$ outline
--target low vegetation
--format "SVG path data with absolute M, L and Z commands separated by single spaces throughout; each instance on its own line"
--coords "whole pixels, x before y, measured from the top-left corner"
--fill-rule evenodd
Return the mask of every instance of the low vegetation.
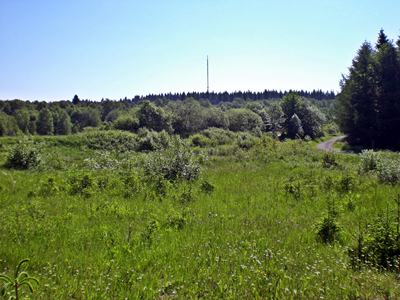
M 234 132 L 218 128 L 209 128 L 184 138 L 160 131 L 129 132 L 92 130 L 67 137 L 35 137 L 19 142 L 20 138 L 1 138 L 0 201 L 0 273 L 9 277 L 23 258 L 30 257 L 30 263 L 21 279 L 33 278 L 30 282 L 35 292 L 22 288 L 18 290 L 20 298 L 32 296 L 36 299 L 104 299 L 205 298 L 209 299 L 232 298 L 395 298 L 400 292 L 398 284 L 399 238 L 399 182 L 380 176 L 386 166 L 400 160 L 397 153 L 366 151 L 359 155 L 336 153 L 326 154 L 315 149 L 315 144 L 301 139 L 278 141 L 269 133 Z M 23 145 L 41 155 L 30 168 L 21 168 L 34 154 L 15 155 Z M 13 296 L 15 292 L 6 283 L 1 291 L 0 299 Z M 137 146 L 150 136 L 155 146 L 145 148 Z

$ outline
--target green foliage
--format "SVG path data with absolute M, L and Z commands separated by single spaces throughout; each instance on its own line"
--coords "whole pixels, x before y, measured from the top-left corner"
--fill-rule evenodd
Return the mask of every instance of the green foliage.
M 170 118 L 165 112 L 162 108 L 158 107 L 148 101 L 143 103 L 138 112 L 139 126 L 144 127 L 150 130 L 158 131 L 162 131 L 164 130 L 169 132 L 171 131 Z
M 361 160 L 360 161 L 359 170 L 360 174 L 372 173 L 376 175 L 380 182 L 390 184 L 396 184 L 400 182 L 400 160 L 395 158 L 390 158 L 388 157 L 384 158 L 380 152 L 375 152 L 372 150 L 364 150 L 360 155 Z
M 93 177 L 89 174 L 77 174 L 69 178 L 69 188 L 71 195 L 78 195 L 86 197 L 90 197 L 91 195 L 91 188 L 94 187 L 94 181 Z
M 72 133 L 72 124 L 71 119 L 67 112 L 64 110 L 60 110 L 55 114 L 54 123 L 54 133 L 58 135 L 68 135 Z
M 334 153 L 329 151 L 324 153 L 322 159 L 322 166 L 325 168 L 334 168 L 338 167 L 339 164 L 338 164 L 336 156 Z
M 348 76 L 343 78 L 341 85 L 342 90 L 338 98 L 338 118 L 341 129 L 348 136 L 347 139 L 350 144 L 370 148 L 387 148 L 391 149 L 400 147 L 400 138 L 398 133 L 400 129 L 400 118 L 398 118 L 400 111 L 400 59 L 396 52 L 396 48 L 387 38 L 385 34 L 381 30 L 378 42 L 375 50 L 367 41 L 362 45 L 353 61 Z
M 372 150 L 363 150 L 361 154 L 360 153 L 360 158 L 359 173 L 364 174 L 372 171 L 376 171 L 382 163 L 382 158 L 380 153 Z
M 39 149 L 35 146 L 33 142 L 29 141 L 19 141 L 11 150 L 7 158 L 6 165 L 8 168 L 15 169 L 31 169 L 35 168 L 39 166 L 41 162 L 41 154 Z
M 214 191 L 215 187 L 215 186 L 206 180 L 202 182 L 200 187 L 202 192 L 207 193 L 205 194 L 210 194 Z
M 211 143 L 210 139 L 201 134 L 195 134 L 191 136 L 190 139 L 192 145 L 198 147 L 205 147 L 210 145 Z
M 137 137 L 133 134 L 127 132 L 119 131 L 94 131 L 85 134 L 86 144 L 90 149 L 99 150 L 113 151 L 122 152 L 132 151 L 136 150 L 137 146 Z
M 99 151 L 97 150 L 94 154 L 94 155 L 86 159 L 85 160 L 85 164 L 89 169 L 94 170 L 105 170 L 103 169 L 111 170 L 116 169 L 120 166 L 121 162 L 121 161 L 117 159 L 113 153 L 109 151 Z
M 260 130 L 262 126 L 263 122 L 260 116 L 248 109 L 240 108 L 242 109 L 232 109 L 227 111 L 227 115 L 229 122 L 229 129 L 233 131 L 253 131 Z
M 282 98 L 282 100 L 280 104 L 282 109 L 284 120 L 284 125 L 286 128 L 287 134 L 289 138 L 296 138 L 300 137 L 307 136 L 314 138 L 321 136 L 322 132 L 322 126 L 325 121 L 325 116 L 318 108 L 314 106 L 310 103 L 306 102 L 299 96 L 293 93 L 290 93 Z
M 140 193 L 143 187 L 143 183 L 140 177 L 136 173 L 132 172 L 131 172 L 123 179 L 124 187 L 124 197 L 127 198 L 131 198 L 135 196 L 139 193 Z
M 0 112 L 0 136 L 13 136 L 17 135 L 20 131 L 17 122 L 14 117 L 8 115 L 2 112 Z
M 331 244 L 335 242 L 340 240 L 341 227 L 338 225 L 337 218 L 337 213 L 335 205 L 333 201 L 328 201 L 328 205 L 327 214 L 321 221 L 316 224 L 316 230 L 317 240 L 323 243 L 327 244 Z
M 153 151 L 167 149 L 169 146 L 171 142 L 171 136 L 165 131 L 164 130 L 159 132 L 154 131 L 150 131 L 145 128 L 141 128 L 138 133 L 138 137 L 137 148 L 138 151 Z
M 398 186 L 385 185 L 376 180 L 374 171 L 356 176 L 361 157 L 337 152 L 335 160 L 342 168 L 323 168 L 321 164 L 323 153 L 315 149 L 315 144 L 297 140 L 279 141 L 267 135 L 252 136 L 256 144 L 244 152 L 235 142 L 240 133 L 211 129 L 216 139 L 202 149 L 182 145 L 191 152 L 191 158 L 198 163 L 202 152 L 215 153 L 202 166 L 200 180 L 170 179 L 163 174 L 177 174 L 169 170 L 188 170 L 177 166 L 187 155 L 173 144 L 165 150 L 143 153 L 96 150 L 86 147 L 86 136 L 95 132 L 66 136 L 34 137 L 35 142 L 40 142 L 43 150 L 64 161 L 63 170 L 40 168 L 33 173 L 19 170 L 0 169 L 0 234 L 1 246 L 0 269 L 7 274 L 20 257 L 40 257 L 28 270 L 39 277 L 41 285 L 34 295 L 21 294 L 39 299 L 141 299 L 150 299 L 163 297 L 220 299 L 229 298 L 253 299 L 262 298 L 347 299 L 352 297 L 367 298 L 395 298 L 400 292 L 396 276 L 396 267 L 389 267 L 396 259 L 392 246 L 397 236 L 397 222 L 389 215 L 390 234 L 373 229 L 378 213 L 395 209 L 395 203 L 387 200 L 398 194 Z M 363 234 L 362 253 L 375 257 L 371 261 L 390 261 L 385 270 L 374 263 L 362 264 L 362 268 L 356 270 L 349 268 L 348 249 L 358 245 L 357 232 L 359 222 L 370 223 Z M 0 139 L 0 160 L 5 161 L 7 151 L 16 143 L 16 139 L 8 137 Z M 164 156 L 157 168 L 147 167 L 148 161 L 159 156 Z M 324 213 L 327 198 L 337 207 Z M 390 236 L 379 240 L 374 247 L 368 245 L 375 237 Z M 233 134 L 220 146 L 218 135 L 222 137 Z M 397 157 L 395 153 L 382 153 L 383 157 Z M 96 162 L 100 167 L 90 167 L 88 161 Z M 205 136 L 206 129 L 200 133 L 212 141 L 213 135 Z M 171 155 L 167 155 L 171 148 L 178 148 Z M 320 217 L 319 226 L 314 227 Z
M 52 114 L 50 110 L 46 108 L 43 108 L 39 113 L 37 124 L 37 133 L 41 135 L 52 135 L 54 132 L 54 127 L 53 118 Z
M 30 115 L 29 111 L 25 109 L 21 109 L 17 111 L 15 115 L 15 119 L 17 123 L 19 128 L 22 132 L 26 134 L 29 133 L 29 129 Z
M 132 132 L 136 132 L 139 128 L 139 121 L 135 116 L 127 115 L 119 115 L 113 123 L 113 127 L 118 130 L 123 130 Z
M 212 128 L 208 128 L 201 132 L 202 136 L 203 135 L 210 140 L 210 146 L 224 145 L 233 143 L 235 137 L 235 133 L 232 132 L 224 129 L 211 127 Z
M 289 120 L 287 128 L 287 135 L 288 137 L 293 139 L 298 138 L 302 138 L 304 134 L 304 132 L 301 121 L 297 115 L 295 114 L 293 114 L 291 118 Z
M 356 178 L 353 174 L 349 173 L 346 173 L 344 174 L 338 178 L 337 182 L 336 189 L 342 194 L 348 193 L 355 190 L 357 183 Z
M 250 134 L 245 132 L 240 132 L 242 133 L 238 133 L 237 140 L 237 144 L 239 148 L 247 150 L 252 148 L 256 143 L 256 138 Z
M 169 107 L 172 113 L 173 123 L 174 132 L 184 137 L 186 137 L 203 129 L 207 127 L 206 120 L 210 121 L 210 126 L 223 126 L 224 121 L 223 117 L 219 116 L 217 111 L 214 111 L 214 113 L 208 114 L 209 109 L 202 107 L 200 103 L 193 99 L 189 98 L 184 101 L 179 101 L 175 103 L 170 103 Z
M 399 234 L 393 223 L 386 219 L 380 218 L 368 228 L 368 232 L 365 234 L 360 233 L 357 245 L 349 250 L 349 255 L 353 266 L 358 268 L 362 264 L 378 267 L 387 270 L 397 271 L 399 268 L 400 249 Z
M 394 185 L 400 183 L 400 160 L 384 159 L 382 161 L 378 167 L 377 172 L 377 176 L 380 182 Z
M 21 271 L 22 266 L 30 261 L 28 259 L 22 259 L 17 266 L 13 277 L 8 276 L 4 274 L 0 274 L 0 281 L 4 281 L 4 286 L 5 292 L 10 289 L 13 290 L 14 296 L 10 296 L 9 299 L 13 299 L 18 300 L 20 296 L 20 292 L 21 288 L 26 286 L 32 294 L 34 292 L 33 283 L 39 284 L 39 281 L 35 278 L 31 276 L 25 271 Z
M 301 188 L 301 183 L 298 181 L 293 181 L 292 177 L 288 182 L 285 183 L 284 188 L 286 195 L 290 195 L 292 197 L 297 201 L 301 199 L 302 195 Z
M 159 178 L 161 177 L 167 180 L 172 181 L 182 180 L 193 181 L 199 177 L 200 171 L 200 165 L 198 159 L 186 144 L 178 138 L 174 138 L 169 148 L 161 152 L 154 153 L 154 155 L 150 156 L 145 164 L 144 169 L 146 176 L 153 178 Z
M 71 118 L 72 122 L 75 127 L 79 131 L 85 128 L 86 127 L 98 127 L 101 123 L 100 113 L 98 109 L 87 107 L 80 107 L 80 108 L 72 112 Z

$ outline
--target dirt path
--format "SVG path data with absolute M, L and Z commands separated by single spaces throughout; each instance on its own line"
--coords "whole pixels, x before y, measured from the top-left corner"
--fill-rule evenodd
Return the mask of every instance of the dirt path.
M 342 140 L 346 137 L 344 136 L 337 136 L 339 137 L 335 137 L 327 141 L 319 143 L 317 146 L 317 149 L 325 151 L 331 151 L 335 150 L 333 148 L 334 143 Z

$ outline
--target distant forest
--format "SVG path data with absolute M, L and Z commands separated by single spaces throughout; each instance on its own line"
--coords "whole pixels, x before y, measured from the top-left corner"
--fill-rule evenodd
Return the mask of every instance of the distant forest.
M 298 90 L 279 91 L 277 90 L 265 90 L 261 92 L 244 91 L 246 92 L 239 91 L 228 93 L 230 92 L 201 92 L 175 93 L 151 94 L 144 96 L 140 96 L 138 95 L 132 98 L 122 98 L 118 100 L 102 99 L 101 102 L 108 101 L 116 101 L 130 103 L 136 103 L 144 100 L 153 101 L 169 101 L 184 100 L 187 98 L 192 98 L 196 100 L 202 100 L 207 99 L 212 104 L 218 104 L 222 102 L 231 102 L 236 99 L 248 100 L 252 101 L 274 99 L 279 99 L 288 94 L 294 93 L 302 97 L 318 100 L 330 100 L 336 97 L 335 91 L 323 91 L 319 89 L 310 91 Z M 18 106 L 16 98 L 10 105 Z M 82 102 L 94 102 L 87 99 Z M 30 102 L 36 103 L 39 101 L 31 101 Z M 1 102 L 0 103 L 0 110 L 2 107 Z M 62 100 L 55 102 L 64 102 Z
M 261 92 L 185 93 L 138 96 L 131 99 L 126 98 L 118 100 L 103 99 L 99 101 L 81 100 L 76 94 L 72 99 L 52 102 L 12 100 L 0 101 L 0 136 L 9 136 L 21 134 L 58 135 L 77 133 L 89 127 L 106 130 L 113 129 L 128 131 L 135 133 L 142 128 L 157 132 L 164 131 L 171 134 L 178 134 L 182 136 L 188 136 L 208 128 L 218 128 L 234 131 L 245 131 L 255 133 L 271 131 L 275 134 L 288 134 L 294 137 L 305 137 L 314 138 L 321 134 L 321 127 L 326 120 L 331 119 L 335 96 L 334 91 L 326 92 L 319 90 L 309 91 L 286 91 L 266 90 Z M 291 122 L 293 126 L 289 125 L 291 117 L 295 117 Z
M 176 93 L 158 94 L 143 96 L 145 97 L 136 96 L 130 100 L 134 102 L 142 100 L 156 101 L 161 99 L 164 100 L 183 100 L 187 98 L 192 98 L 196 100 L 207 99 L 212 104 L 218 104 L 222 102 L 231 102 L 236 99 L 242 99 L 246 101 L 252 101 L 274 99 L 279 99 L 288 94 L 294 93 L 302 97 L 318 100 L 325 100 L 334 99 L 336 95 L 333 91 L 327 91 L 317 90 L 309 91 L 299 90 L 301 91 L 293 90 L 285 91 L 269 90 L 265 90 L 262 92 L 256 92 L 248 91 L 244 92 L 240 91 L 230 93 L 226 92 L 217 93 L 213 92 L 204 92 Z M 124 99 L 120 99 L 120 101 L 130 101 L 126 98 Z

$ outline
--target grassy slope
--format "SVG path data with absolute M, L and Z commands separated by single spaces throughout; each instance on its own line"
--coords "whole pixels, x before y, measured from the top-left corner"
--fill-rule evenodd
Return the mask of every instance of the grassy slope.
M 190 298 L 320 298 L 336 299 L 349 297 L 378 298 L 399 295 L 400 290 L 394 274 L 365 269 L 357 272 L 349 267 L 347 253 L 349 247 L 355 243 L 359 225 L 374 219 L 380 213 L 394 210 L 394 198 L 400 187 L 379 186 L 373 178 L 364 177 L 357 179 L 350 193 L 340 193 L 336 184 L 327 186 L 328 176 L 338 181 L 346 174 L 355 174 L 356 157 L 337 155 L 343 169 L 328 170 L 321 167 L 321 154 L 308 145 L 290 142 L 283 145 L 279 144 L 251 152 L 240 152 L 233 156 L 211 158 L 202 176 L 216 186 L 211 196 L 197 191 L 193 201 L 185 203 L 176 200 L 176 191 L 170 191 L 162 201 L 145 193 L 127 199 L 121 196 L 120 176 L 115 172 L 93 172 L 93 178 L 108 177 L 112 184 L 104 191 L 93 189 L 91 197 L 73 196 L 63 189 L 72 173 L 80 172 L 78 168 L 68 171 L 44 171 L 32 172 L 0 170 L 0 269 L 8 272 L 22 258 L 31 257 L 29 272 L 39 278 L 41 283 L 34 297 L 38 299 L 124 299 L 169 297 Z M 325 214 L 327 198 L 334 199 L 340 213 L 339 221 L 343 228 L 342 241 L 333 246 L 325 246 L 315 240 L 315 224 Z M 64 156 L 66 163 L 92 155 L 90 151 L 63 146 L 52 146 L 49 150 Z M 40 192 L 50 176 L 56 183 L 56 191 L 52 194 Z M 300 186 L 299 198 L 285 192 L 285 186 Z M 355 211 L 347 209 L 350 199 L 355 205 Z M 183 220 L 184 226 L 180 227 L 174 220 Z M 3 150 L 1 159 L 6 158 Z

